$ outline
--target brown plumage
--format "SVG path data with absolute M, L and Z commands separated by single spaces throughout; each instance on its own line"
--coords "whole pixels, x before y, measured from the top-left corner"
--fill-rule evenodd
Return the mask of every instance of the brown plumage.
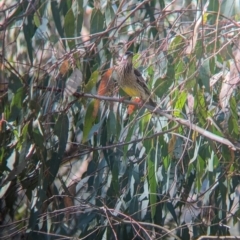
M 130 96 L 133 97 L 139 97 L 143 101 L 149 102 L 153 107 L 157 106 L 155 102 L 153 101 L 151 97 L 151 93 L 148 88 L 141 74 L 138 70 L 134 68 L 132 63 L 133 53 L 128 51 L 127 51 L 123 57 L 119 65 L 119 66 L 116 67 L 116 71 L 118 76 L 117 78 L 119 86 Z

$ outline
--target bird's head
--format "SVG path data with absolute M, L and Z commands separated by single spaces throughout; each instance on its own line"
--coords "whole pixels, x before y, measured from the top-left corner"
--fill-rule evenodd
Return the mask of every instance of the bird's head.
M 123 55 L 122 61 L 127 63 L 132 64 L 133 54 L 131 51 L 127 51 L 124 56 Z

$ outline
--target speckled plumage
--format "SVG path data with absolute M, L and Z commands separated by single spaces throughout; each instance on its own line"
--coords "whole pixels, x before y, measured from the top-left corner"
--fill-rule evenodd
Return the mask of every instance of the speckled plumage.
M 132 63 L 133 53 L 129 52 L 126 52 L 122 59 L 122 60 L 119 65 L 120 66 L 117 66 L 116 70 L 118 77 L 118 83 L 121 88 L 130 96 L 133 97 L 137 97 L 141 98 L 142 101 L 148 101 L 152 106 L 156 107 L 156 103 L 151 99 L 151 93 L 148 88 L 141 74 L 138 70 L 134 68 Z

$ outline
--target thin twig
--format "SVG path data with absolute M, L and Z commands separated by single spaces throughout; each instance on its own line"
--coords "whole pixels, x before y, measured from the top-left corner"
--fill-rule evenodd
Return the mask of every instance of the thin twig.
M 240 149 L 240 147 L 239 147 L 235 145 L 227 139 L 225 138 L 212 133 L 207 130 L 200 127 L 192 123 L 188 120 L 183 119 L 175 117 L 172 115 L 168 114 L 166 110 L 163 110 L 159 108 L 155 108 L 147 104 L 146 104 L 142 107 L 144 107 L 149 110 L 154 112 L 156 114 L 160 114 L 158 115 L 163 116 L 172 121 L 176 122 L 185 126 L 212 140 L 223 144 L 226 145 L 235 151 Z M 83 97 L 87 98 L 91 98 L 95 99 L 108 101 L 115 102 L 125 103 L 129 105 L 133 105 L 139 107 L 139 104 L 135 102 L 115 97 L 109 97 L 96 95 L 85 93 L 74 93 L 74 96 L 78 98 L 83 98 Z M 45 87 L 38 86 L 37 88 L 51 91 L 56 92 L 62 92 L 62 89 L 57 88 Z

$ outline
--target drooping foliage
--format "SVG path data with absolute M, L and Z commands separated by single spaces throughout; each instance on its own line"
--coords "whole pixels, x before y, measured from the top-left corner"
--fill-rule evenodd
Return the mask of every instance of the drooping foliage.
M 0 36 L 1 41 L 0 64 L 0 174 L 1 186 L 0 193 L 1 239 L 19 238 L 34 239 L 109 239 L 188 239 L 206 235 L 238 235 L 239 209 L 239 107 L 240 95 L 238 90 L 240 65 L 239 14 L 239 1 L 168 1 L 164 0 L 140 1 L 85 1 L 81 0 L 31 1 L 2 0 L 0 4 Z M 158 106 L 155 110 L 147 104 L 139 104 L 139 98 L 129 100 L 118 86 L 114 68 L 126 50 L 134 51 L 134 65 L 142 74 Z

